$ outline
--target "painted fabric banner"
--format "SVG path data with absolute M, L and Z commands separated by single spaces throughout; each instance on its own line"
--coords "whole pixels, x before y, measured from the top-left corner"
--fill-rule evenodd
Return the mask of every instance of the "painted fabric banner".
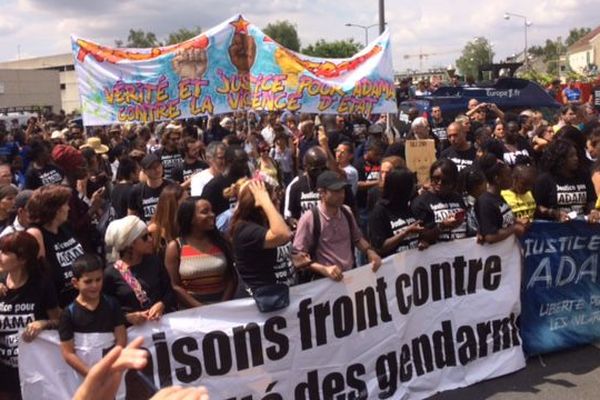
M 72 45 L 82 105 L 82 114 L 85 125 L 101 125 L 114 123 L 137 122 L 141 123 L 244 110 L 281 110 L 345 114 L 357 112 L 365 114 L 397 111 L 389 35 L 387 31 L 353 57 L 346 59 L 325 59 L 306 56 L 289 50 L 275 42 L 242 16 L 239 15 L 192 39 L 172 46 L 147 49 L 110 48 L 73 36 Z
M 521 240 L 525 258 L 524 263 L 524 285 L 522 299 L 521 329 L 525 352 L 529 355 L 546 353 L 594 342 L 600 340 L 600 284 L 598 280 L 598 259 L 600 247 L 600 227 L 583 221 L 574 221 L 569 223 L 535 222 Z
M 322 399 L 342 398 L 365 399 L 387 398 L 421 399 L 440 391 L 471 385 L 477 382 L 510 373 L 524 367 L 525 363 L 516 321 L 520 312 L 520 250 L 513 237 L 494 245 L 480 246 L 472 238 L 439 245 L 423 252 L 413 250 L 387 258 L 377 274 L 365 266 L 344 274 L 343 283 L 326 279 L 291 288 L 291 305 L 280 313 L 260 314 L 252 299 L 232 301 L 179 312 L 165 316 L 161 321 L 128 330 L 130 339 L 142 334 L 151 360 L 144 373 L 159 386 L 180 385 L 206 385 L 212 398 L 233 400 Z M 46 398 L 60 399 L 69 398 L 65 388 L 77 387 L 78 379 L 61 358 L 55 333 L 45 332 L 32 343 L 20 342 L 20 371 L 25 400 L 36 399 L 35 393 L 47 393 Z M 100 342 L 94 351 L 87 349 L 87 358 L 92 353 L 99 359 L 103 346 Z M 122 393 L 133 392 L 126 377 Z

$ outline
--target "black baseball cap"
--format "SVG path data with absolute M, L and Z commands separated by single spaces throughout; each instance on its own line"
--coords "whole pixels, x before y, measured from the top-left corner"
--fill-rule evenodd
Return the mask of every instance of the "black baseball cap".
M 348 185 L 348 181 L 341 179 L 337 173 L 332 171 L 324 171 L 318 176 L 317 181 L 317 188 L 321 189 L 325 189 L 332 190 L 336 191 L 341 189 Z
M 151 153 L 152 154 L 147 154 L 142 160 L 140 164 L 143 169 L 149 169 L 152 165 L 152 164 L 156 162 L 160 162 L 160 158 L 155 154 Z

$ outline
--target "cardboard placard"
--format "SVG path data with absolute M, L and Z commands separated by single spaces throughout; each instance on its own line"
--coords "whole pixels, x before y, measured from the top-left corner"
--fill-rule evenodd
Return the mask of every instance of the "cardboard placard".
M 435 141 L 431 139 L 415 139 L 405 141 L 405 154 L 407 167 L 414 172 L 416 172 L 419 184 L 424 185 L 429 184 L 429 170 L 432 163 L 436 161 Z

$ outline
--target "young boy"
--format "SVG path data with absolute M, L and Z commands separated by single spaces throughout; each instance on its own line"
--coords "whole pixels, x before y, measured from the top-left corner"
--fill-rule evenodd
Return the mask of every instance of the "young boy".
M 63 310 L 59 326 L 59 332 L 62 355 L 66 362 L 82 376 L 86 376 L 91 366 L 87 365 L 76 355 L 74 341 L 74 333 L 114 333 L 115 345 L 125 346 L 127 342 L 127 332 L 125 326 L 125 317 L 117 301 L 112 298 L 102 294 L 103 272 L 103 262 L 98 256 L 91 254 L 84 254 L 75 260 L 72 266 L 73 272 L 72 284 L 79 292 L 77 299 Z
M 521 219 L 526 219 L 530 221 L 533 221 L 536 208 L 536 203 L 532 194 L 532 190 L 535 182 L 536 175 L 536 171 L 535 167 L 528 165 L 516 165 L 513 170 L 513 184 L 511 190 L 504 190 L 500 193 L 510 207 L 515 217 Z

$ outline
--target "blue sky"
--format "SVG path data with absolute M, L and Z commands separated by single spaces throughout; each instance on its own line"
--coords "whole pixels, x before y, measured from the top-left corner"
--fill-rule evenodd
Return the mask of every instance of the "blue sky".
M 126 39 L 129 28 L 143 29 L 154 32 L 161 39 L 181 27 L 191 28 L 199 25 L 205 30 L 240 12 L 260 28 L 276 20 L 288 20 L 296 24 L 303 46 L 322 38 L 329 40 L 353 38 L 361 44 L 364 40 L 364 29 L 345 27 L 346 23 L 370 25 L 378 22 L 378 0 L 348 0 L 342 1 L 312 0 L 255 0 L 251 1 L 209 0 L 106 0 L 102 1 L 72 0 L 0 0 L 0 61 L 40 56 L 55 54 L 69 51 L 69 38 L 72 33 L 111 46 L 117 38 Z M 503 15 L 505 11 L 526 15 L 532 24 L 528 31 L 529 45 L 542 44 L 546 38 L 566 37 L 570 28 L 585 26 L 593 28 L 600 25 L 600 0 L 540 0 L 536 1 L 494 0 L 478 3 L 471 0 L 425 0 L 421 1 L 386 0 L 386 19 L 391 30 L 395 69 L 419 68 L 418 57 L 405 59 L 404 54 L 439 53 L 423 60 L 423 67 L 446 66 L 454 63 L 465 43 L 477 36 L 484 36 L 493 43 L 496 61 L 524 49 L 523 19 L 504 20 Z M 369 30 L 370 38 L 374 38 L 378 30 L 375 26 Z

